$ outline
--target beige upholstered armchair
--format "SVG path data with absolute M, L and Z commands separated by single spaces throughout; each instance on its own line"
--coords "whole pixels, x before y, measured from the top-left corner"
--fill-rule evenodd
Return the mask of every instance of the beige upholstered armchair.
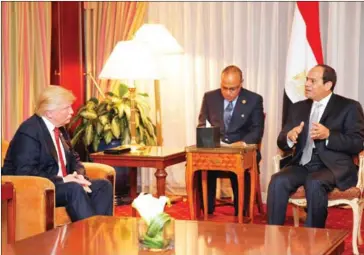
M 64 207 L 55 207 L 55 186 L 50 180 L 41 177 L 23 176 L 2 176 L 1 181 L 2 183 L 9 182 L 13 184 L 16 192 L 16 224 L 15 239 L 16 241 L 54 228 L 71 222 L 71 221 Z M 86 169 L 87 174 L 91 179 L 100 178 L 105 178 L 111 181 L 115 189 L 115 170 L 110 166 L 104 164 L 92 163 L 83 163 Z M 5 141 L 2 141 L 2 165 L 9 143 Z M 2 219 L 3 223 L 6 223 L 6 213 L 2 205 Z M 6 225 L 7 224 L 2 224 L 2 233 L 6 232 Z
M 331 192 L 329 193 L 328 200 L 329 198 L 328 205 L 330 207 L 340 205 L 348 205 L 353 211 L 353 223 L 352 240 L 353 254 L 359 254 L 357 243 L 361 244 L 363 243 L 360 229 L 363 210 L 364 206 L 364 151 L 363 150 L 358 156 L 354 157 L 354 162 L 359 166 L 358 177 L 358 182 L 356 186 L 343 191 L 336 188 Z M 293 204 L 293 210 L 294 224 L 296 227 L 299 226 L 299 213 L 298 215 L 299 207 L 306 207 L 307 201 L 306 203 L 304 187 L 300 186 L 289 198 L 289 203 Z M 273 159 L 274 163 L 275 171 L 276 172 L 280 171 L 279 164 L 281 157 L 280 155 L 276 155 Z

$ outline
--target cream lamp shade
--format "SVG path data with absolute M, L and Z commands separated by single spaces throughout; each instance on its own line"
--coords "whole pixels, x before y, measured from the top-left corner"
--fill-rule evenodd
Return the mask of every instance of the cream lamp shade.
M 144 43 L 148 46 L 155 52 L 158 54 L 178 54 L 183 53 L 183 49 L 178 43 L 177 41 L 167 29 L 164 25 L 160 24 L 145 24 L 140 28 L 139 28 L 135 35 L 133 40 Z
M 149 79 L 153 80 L 159 78 L 158 68 L 156 55 L 149 48 L 144 46 L 143 44 L 136 41 L 131 40 L 129 41 L 119 41 L 114 48 L 109 57 L 104 65 L 102 70 L 99 75 L 99 79 L 110 79 L 114 80 L 117 79 L 140 80 Z

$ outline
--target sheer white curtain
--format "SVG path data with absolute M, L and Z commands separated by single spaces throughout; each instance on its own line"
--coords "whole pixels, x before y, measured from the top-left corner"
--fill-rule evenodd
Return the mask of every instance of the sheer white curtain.
M 281 127 L 282 103 L 284 84 L 286 57 L 295 2 L 150 2 L 146 23 L 163 23 L 184 48 L 184 55 L 172 58 L 166 68 L 166 77 L 161 80 L 162 118 L 164 146 L 181 147 L 195 143 L 195 139 L 197 120 L 204 92 L 220 87 L 220 71 L 227 65 L 235 64 L 243 70 L 245 80 L 244 87 L 263 96 L 266 115 L 262 152 L 263 159 L 261 163 L 261 179 L 262 191 L 265 192 L 273 171 L 272 158 L 277 152 L 276 139 Z M 363 101 L 364 89 L 358 85 L 363 75 L 363 42 L 364 28 L 359 25 L 363 23 L 363 3 L 321 3 L 322 34 L 325 60 L 337 69 L 339 78 L 337 93 Z M 168 168 L 167 189 L 173 193 L 185 194 L 185 163 Z M 142 186 L 149 187 L 155 186 L 155 177 L 151 171 L 142 171 Z M 143 90 L 149 91 L 153 98 L 153 85 L 143 86 Z

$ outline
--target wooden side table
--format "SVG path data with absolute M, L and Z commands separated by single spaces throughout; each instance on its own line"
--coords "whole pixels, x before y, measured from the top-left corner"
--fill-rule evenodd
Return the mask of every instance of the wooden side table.
M 7 232 L 8 238 L 7 242 L 10 243 L 14 243 L 15 241 L 16 218 L 16 202 L 15 189 L 12 183 L 8 182 L 6 182 L 1 185 L 1 201 L 5 200 L 7 203 L 6 207 L 7 211 Z
M 157 186 L 157 196 L 165 196 L 165 190 L 167 173 L 165 169 L 166 167 L 186 161 L 185 149 L 181 148 L 171 148 L 163 146 L 145 146 L 144 148 L 134 152 L 129 152 L 117 155 L 107 154 L 100 152 L 90 154 L 90 156 L 94 162 L 106 164 L 113 166 L 123 166 L 130 167 L 129 175 L 130 183 L 130 195 L 133 200 L 137 195 L 137 167 L 155 168 L 155 174 Z M 135 216 L 136 214 L 134 209 L 132 209 L 132 215 Z
M 238 222 L 243 223 L 244 188 L 244 172 L 249 171 L 251 176 L 249 214 L 250 222 L 253 222 L 253 210 L 257 177 L 258 175 L 256 156 L 257 145 L 249 145 L 244 147 L 242 146 L 211 148 L 198 148 L 195 146 L 186 147 L 187 160 L 186 175 L 186 186 L 189 204 L 190 214 L 191 220 L 195 220 L 200 211 L 197 193 L 197 184 L 194 176 L 197 171 L 202 170 L 202 185 L 204 212 L 204 219 L 207 219 L 208 214 L 207 193 L 207 171 L 216 171 L 220 170 L 233 172 L 237 175 L 239 196 L 238 209 Z

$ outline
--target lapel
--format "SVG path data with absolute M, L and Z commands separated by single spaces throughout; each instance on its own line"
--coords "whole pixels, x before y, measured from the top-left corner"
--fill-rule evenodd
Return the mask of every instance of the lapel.
M 223 133 L 225 132 L 224 117 L 224 99 L 222 95 L 221 90 L 219 90 L 218 97 L 218 101 L 217 105 L 219 114 L 220 130 L 222 130 L 222 134 Z
M 232 115 L 232 117 L 229 125 L 229 129 L 234 126 L 235 123 L 243 124 L 245 121 L 247 116 L 244 115 L 248 115 L 246 113 L 247 108 L 248 110 L 249 101 L 246 93 L 245 92 L 244 88 L 242 88 L 237 99 Z
M 329 115 L 335 108 L 336 95 L 334 94 L 332 94 L 330 99 L 328 103 L 320 120 L 320 123 L 323 124 L 325 123 L 326 119 Z
M 51 154 L 57 163 L 58 163 L 58 159 L 56 149 L 52 139 L 51 135 L 48 130 L 46 125 L 41 117 L 37 116 L 37 117 L 39 121 L 40 127 L 42 131 L 45 143 L 45 145 L 50 154 Z

